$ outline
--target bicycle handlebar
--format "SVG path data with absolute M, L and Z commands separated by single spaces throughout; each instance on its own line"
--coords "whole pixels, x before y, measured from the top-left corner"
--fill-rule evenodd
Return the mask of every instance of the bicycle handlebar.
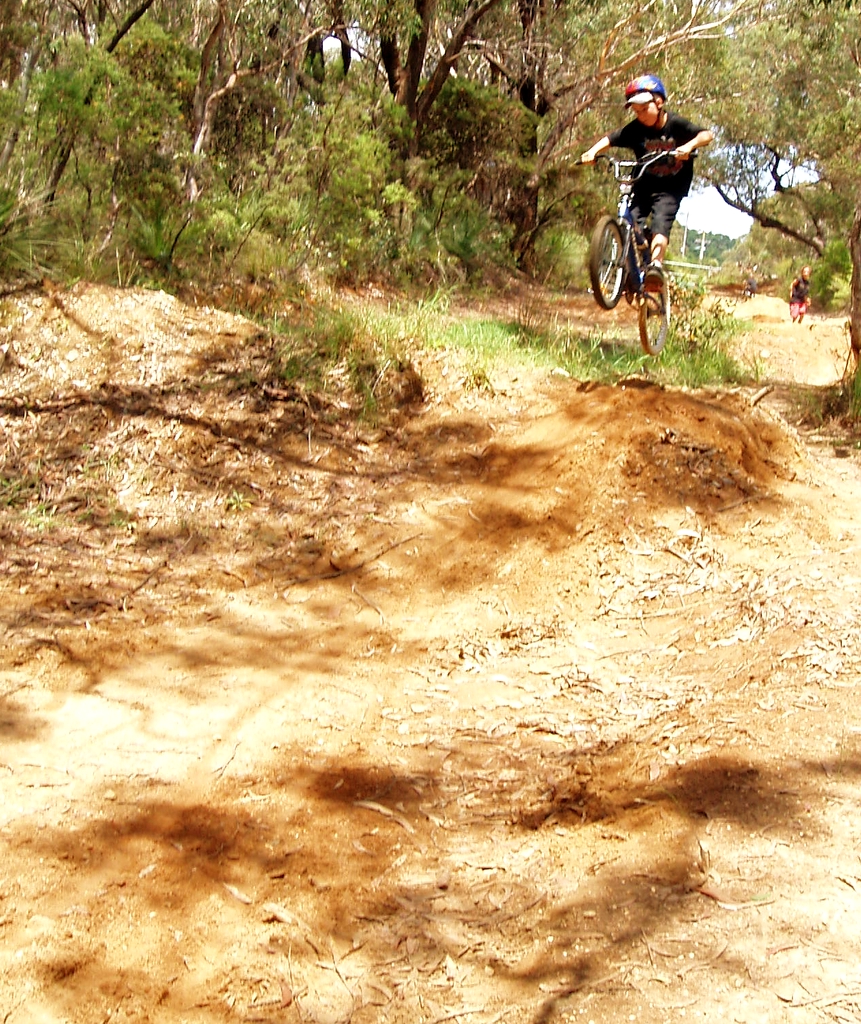
M 660 162 L 678 158 L 678 150 L 671 150 L 658 153 L 645 158 L 641 161 L 619 160 L 604 154 L 599 154 L 594 161 L 597 166 L 600 161 L 606 161 L 612 168 L 614 176 L 617 181 L 632 185 L 652 166 Z

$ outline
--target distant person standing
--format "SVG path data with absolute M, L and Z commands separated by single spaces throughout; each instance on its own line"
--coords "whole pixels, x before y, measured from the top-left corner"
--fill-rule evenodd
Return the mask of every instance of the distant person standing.
M 810 305 L 810 299 L 809 295 L 810 285 L 809 281 L 811 270 L 810 266 L 803 266 L 799 276 L 794 279 L 791 285 L 789 303 L 791 319 L 793 323 L 801 323 L 805 314 L 808 310 Z

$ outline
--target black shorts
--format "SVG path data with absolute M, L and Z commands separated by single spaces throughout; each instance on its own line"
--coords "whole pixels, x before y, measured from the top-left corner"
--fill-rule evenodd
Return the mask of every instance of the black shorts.
M 651 229 L 652 235 L 660 234 L 668 237 L 679 210 L 684 195 L 666 192 L 646 193 L 635 192 L 632 198 L 632 213 L 638 225 L 642 226 L 648 219 L 651 213 Z

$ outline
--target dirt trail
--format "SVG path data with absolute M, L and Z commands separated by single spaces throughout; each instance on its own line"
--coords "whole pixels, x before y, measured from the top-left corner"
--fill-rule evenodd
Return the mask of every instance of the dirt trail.
M 858 453 L 811 445 L 784 420 L 786 384 L 822 385 L 841 374 L 840 325 L 817 318 L 795 330 L 766 296 L 738 308 L 757 325 L 743 352 L 775 387 L 689 393 L 634 381 L 610 389 L 521 372 L 476 392 L 452 356 L 427 357 L 426 398 L 384 429 L 350 428 L 285 391 L 254 391 L 237 383 L 265 362 L 267 342 L 246 322 L 157 295 L 81 287 L 68 295 L 36 299 L 5 313 L 7 356 L 0 381 L 4 665 L 0 671 L 0 1004 L 4 1024 L 119 1021 L 538 1024 L 553 1021 L 853 1021 L 861 1014 L 857 921 L 861 909 L 858 588 L 861 580 Z
M 817 386 L 829 385 L 841 379 L 845 370 L 849 353 L 847 321 L 845 317 L 830 317 L 809 313 L 800 324 L 793 324 L 789 319 L 787 302 L 772 296 L 758 295 L 748 301 L 740 303 L 734 308 L 737 316 L 752 323 L 754 330 L 746 339 L 741 352 L 752 364 L 759 366 L 761 374 L 767 379 L 779 382 Z

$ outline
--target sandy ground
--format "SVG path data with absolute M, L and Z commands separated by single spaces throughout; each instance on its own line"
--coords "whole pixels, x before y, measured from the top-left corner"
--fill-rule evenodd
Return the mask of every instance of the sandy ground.
M 798 1023 L 861 1020 L 861 864 L 858 591 L 861 580 L 858 453 L 789 424 L 790 397 L 839 378 L 847 349 L 841 322 L 816 318 L 793 328 L 779 300 L 760 297 L 738 309 L 754 325 L 740 352 L 758 373 L 751 388 L 690 393 L 633 380 L 612 388 L 520 372 L 471 390 L 454 358 L 443 352 L 422 365 L 426 396 L 374 430 L 286 388 L 252 383 L 272 353 L 251 323 L 159 294 L 84 287 L 5 301 L 2 312 L 0 512 L 3 657 L 0 673 L 0 1018 L 1 1024 L 254 1021 L 356 1024 L 729 1021 Z
M 749 322 L 753 329 L 741 344 L 742 355 L 766 378 L 778 382 L 815 386 L 827 385 L 841 379 L 846 369 L 849 354 L 848 323 L 846 317 L 829 317 L 814 313 L 806 315 L 800 324 L 791 323 L 788 314 L 788 303 L 771 296 L 760 295 L 734 305 L 735 314 L 741 319 Z

